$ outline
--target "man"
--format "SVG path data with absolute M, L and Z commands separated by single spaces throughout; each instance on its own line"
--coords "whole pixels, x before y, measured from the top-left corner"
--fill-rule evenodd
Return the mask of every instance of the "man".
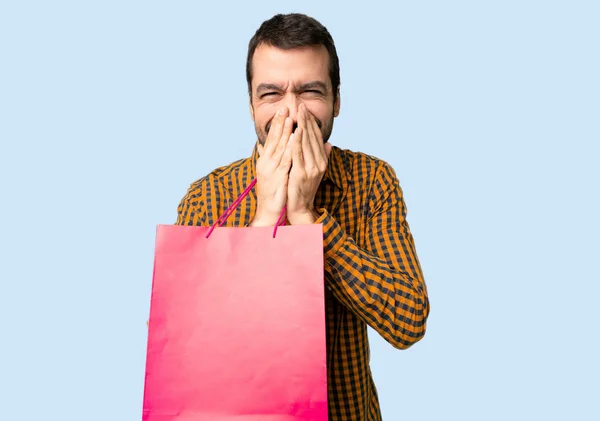
M 325 27 L 310 17 L 299 14 L 277 15 L 263 23 L 249 43 L 246 72 L 250 99 L 250 109 L 258 140 L 251 157 L 217 169 L 193 184 L 179 205 L 177 224 L 211 226 L 231 203 L 256 176 L 257 182 L 255 189 L 238 208 L 227 224 L 241 226 L 275 226 L 284 211 L 289 225 L 323 223 L 326 291 L 329 420 L 381 420 L 376 389 L 369 368 L 368 324 L 396 348 L 405 349 L 424 336 L 429 307 L 426 288 L 405 215 L 406 211 L 400 186 L 393 170 L 387 163 L 367 155 L 333 147 L 328 141 L 332 132 L 334 119 L 340 113 L 340 88 L 339 63 L 333 40 Z

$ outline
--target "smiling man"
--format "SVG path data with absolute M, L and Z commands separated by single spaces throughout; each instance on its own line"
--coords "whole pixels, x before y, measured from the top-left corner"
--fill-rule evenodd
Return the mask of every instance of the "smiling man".
M 334 120 L 340 113 L 340 78 L 339 63 L 333 39 L 325 27 L 312 18 L 301 14 L 275 15 L 262 24 L 249 43 L 246 70 L 250 100 L 250 109 L 258 139 L 251 156 L 215 170 L 192 184 L 179 206 L 177 224 L 211 226 L 253 179 L 257 179 L 256 188 L 236 211 L 235 216 L 227 223 L 239 226 L 275 226 L 283 213 L 289 224 L 322 224 L 326 287 L 327 364 L 330 420 L 374 421 L 381 419 L 377 392 L 370 372 L 367 326 L 371 326 L 395 348 L 406 349 L 424 337 L 429 308 L 427 291 L 407 221 L 402 191 L 393 169 L 385 162 L 365 154 L 341 149 L 329 143 Z

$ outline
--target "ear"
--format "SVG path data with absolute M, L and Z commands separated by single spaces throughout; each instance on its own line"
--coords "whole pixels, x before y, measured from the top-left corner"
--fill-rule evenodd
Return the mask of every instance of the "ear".
M 252 120 L 254 121 L 254 111 L 252 103 L 252 102 L 251 98 L 249 102 L 249 107 Z
M 341 103 L 340 92 L 340 88 L 338 85 L 337 91 L 337 95 L 336 99 L 334 103 L 334 117 L 338 117 L 340 112 Z

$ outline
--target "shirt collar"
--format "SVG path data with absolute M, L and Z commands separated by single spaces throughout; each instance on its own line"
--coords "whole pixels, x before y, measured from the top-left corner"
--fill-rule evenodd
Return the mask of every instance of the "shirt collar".
M 332 181 L 337 187 L 343 190 L 345 189 L 345 173 L 342 152 L 338 147 L 332 146 L 330 154 L 326 171 L 323 179 Z

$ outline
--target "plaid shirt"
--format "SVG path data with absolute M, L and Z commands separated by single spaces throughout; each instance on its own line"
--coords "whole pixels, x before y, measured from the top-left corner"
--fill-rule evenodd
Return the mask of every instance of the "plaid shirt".
M 376 421 L 381 419 L 378 397 L 369 366 L 368 324 L 397 349 L 405 349 L 421 339 L 425 333 L 429 304 L 426 287 L 406 218 L 406 211 L 401 188 L 393 170 L 387 163 L 370 156 L 333 147 L 326 172 L 315 199 L 315 208 L 321 216 L 316 223 L 323 224 L 324 244 L 327 350 L 329 421 Z M 193 183 L 179 205 L 177 224 L 211 226 L 256 176 L 255 167 L 258 154 L 255 146 L 252 156 L 217 169 L 201 179 Z M 256 195 L 253 190 L 228 221 L 227 226 L 244 226 L 252 222 L 256 209 Z

